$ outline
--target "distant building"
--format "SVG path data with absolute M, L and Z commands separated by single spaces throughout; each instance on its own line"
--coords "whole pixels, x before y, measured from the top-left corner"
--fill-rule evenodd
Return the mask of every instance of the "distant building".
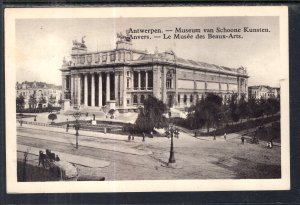
M 245 68 L 230 68 L 202 62 L 180 58 L 171 50 L 160 52 L 157 49 L 152 55 L 145 51 L 133 49 L 130 37 L 126 35 L 118 34 L 118 38 L 115 49 L 91 52 L 88 52 L 83 38 L 81 42 L 74 40 L 70 58 L 64 60 L 61 70 L 62 74 L 62 91 L 66 109 L 74 107 L 80 108 L 109 106 L 111 103 L 115 103 L 116 108 L 123 109 L 133 108 L 143 104 L 143 101 L 149 96 L 153 96 L 161 100 L 170 107 L 183 108 L 195 104 L 197 100 L 209 93 L 215 93 L 222 97 L 224 101 L 234 93 L 247 95 L 247 84 L 249 77 Z
M 271 98 L 279 98 L 280 96 L 280 88 L 276 87 L 272 87 L 264 85 L 257 85 L 255 86 L 249 86 L 248 89 L 248 96 L 254 98 L 258 99 L 262 98 L 266 99 Z
M 43 107 L 47 107 L 49 103 L 50 104 L 55 107 L 59 107 L 60 106 L 59 102 L 62 98 L 61 86 L 57 86 L 52 84 L 48 84 L 43 82 L 30 82 L 26 81 L 21 83 L 16 82 L 16 93 L 17 97 L 21 96 L 21 94 L 24 98 L 25 102 L 24 108 Z M 34 98 L 36 101 L 36 103 L 32 103 L 33 100 L 30 100 L 30 98 Z

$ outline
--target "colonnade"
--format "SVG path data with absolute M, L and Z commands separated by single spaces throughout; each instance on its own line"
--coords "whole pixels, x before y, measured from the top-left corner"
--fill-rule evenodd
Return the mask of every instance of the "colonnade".
M 152 72 L 152 76 L 153 76 L 153 72 L 152 71 L 133 71 L 132 79 L 132 83 L 131 83 L 133 86 L 134 90 L 149 90 L 147 89 L 151 90 L 154 88 L 150 87 L 149 86 L 149 72 Z M 141 84 L 142 84 L 142 81 L 141 74 L 143 72 L 145 73 L 144 83 L 143 81 L 143 88 Z M 137 86 L 136 88 L 134 81 L 135 83 L 135 73 L 137 73 L 137 78 L 138 84 L 137 82 Z M 153 82 L 152 85 L 153 87 Z
M 106 104 L 105 102 L 103 103 L 103 91 L 105 92 L 105 100 L 106 102 L 112 100 L 117 100 L 119 88 L 117 73 L 114 73 L 111 77 L 111 72 L 98 72 L 96 73 L 88 73 L 72 74 L 70 78 L 70 88 L 72 104 L 79 106 L 84 105 L 85 107 L 89 106 L 93 107 L 98 106 L 100 107 Z M 115 84 L 114 87 L 114 94 L 111 95 L 111 80 L 113 80 Z M 103 85 L 103 77 L 105 77 L 106 84 Z M 98 82 L 96 85 L 96 78 L 98 78 Z M 89 101 L 89 93 L 90 95 L 90 104 Z M 103 90 L 103 86 L 106 86 Z M 96 96 L 99 98 L 96 100 Z M 88 79 L 90 75 L 90 80 Z M 96 101 L 98 103 L 96 106 Z M 113 77 L 113 79 L 110 78 Z M 69 82 L 64 82 L 67 83 Z M 97 96 L 96 94 L 97 91 Z

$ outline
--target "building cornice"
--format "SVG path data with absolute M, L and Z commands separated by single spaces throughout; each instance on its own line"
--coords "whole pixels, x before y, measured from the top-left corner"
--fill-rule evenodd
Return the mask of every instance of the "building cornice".
M 93 69 L 102 68 L 113 68 L 125 66 L 129 66 L 132 67 L 144 65 L 153 66 L 155 65 L 170 66 L 177 68 L 182 68 L 191 70 L 195 71 L 199 71 L 212 73 L 228 75 L 240 77 L 249 78 L 248 74 L 243 74 L 236 72 L 225 71 L 220 69 L 213 70 L 211 69 L 204 68 L 200 66 L 193 66 L 188 64 L 180 63 L 179 63 L 175 61 L 171 61 L 160 59 L 157 59 L 153 60 L 146 60 L 126 61 L 121 61 L 104 63 L 96 64 L 89 64 L 70 66 L 60 69 L 62 72 L 66 72 L 74 70 L 79 70 L 88 69 L 95 68 Z

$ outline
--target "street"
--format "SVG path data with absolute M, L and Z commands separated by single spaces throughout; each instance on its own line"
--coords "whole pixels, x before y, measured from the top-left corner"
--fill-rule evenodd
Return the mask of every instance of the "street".
M 17 144 L 42 150 L 49 149 L 55 152 L 64 153 L 73 156 L 75 162 L 77 157 L 81 156 L 87 158 L 101 160 L 110 163 L 102 167 L 86 166 L 80 165 L 80 159 L 76 164 L 79 170 L 79 174 L 99 176 L 103 176 L 108 180 L 151 180 L 174 179 L 218 179 L 253 178 L 280 178 L 280 146 L 276 146 L 272 149 L 267 149 L 265 141 L 258 144 L 248 144 L 242 145 L 239 137 L 234 134 L 228 134 L 226 141 L 219 135 L 215 141 L 210 137 L 195 138 L 188 134 L 180 133 L 179 139 L 174 138 L 174 145 L 176 164 L 181 165 L 174 169 L 161 166 L 168 162 L 170 147 L 170 139 L 164 137 L 156 138 L 147 138 L 144 143 L 141 137 L 135 136 L 134 141 L 127 142 L 127 136 L 123 135 L 106 135 L 102 133 L 80 132 L 78 151 L 75 147 L 75 134 L 56 129 L 45 131 L 39 126 L 17 127 Z M 38 165 L 38 153 L 35 155 L 29 154 L 29 164 Z M 23 153 L 18 149 L 18 160 L 22 161 Z

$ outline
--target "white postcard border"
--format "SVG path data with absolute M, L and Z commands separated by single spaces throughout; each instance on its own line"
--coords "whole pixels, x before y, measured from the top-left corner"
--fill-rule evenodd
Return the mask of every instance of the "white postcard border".
M 227 191 L 250 190 L 290 190 L 290 160 L 289 117 L 289 88 L 288 65 L 288 9 L 286 6 L 272 7 L 129 7 L 107 8 L 11 8 L 5 9 L 5 95 L 6 137 L 6 159 L 7 189 L 7 193 L 70 193 L 99 192 L 147 192 L 156 191 L 160 192 L 165 191 Z M 15 20 L 27 18 L 107 18 L 130 17 L 208 17 L 211 16 L 280 16 L 280 54 L 282 71 L 285 77 L 280 81 L 281 91 L 281 163 L 282 179 L 230 179 L 222 180 L 218 179 L 200 180 L 149 180 L 127 181 L 80 182 L 17 182 L 17 168 L 16 119 L 15 85 L 16 79 L 15 56 Z

